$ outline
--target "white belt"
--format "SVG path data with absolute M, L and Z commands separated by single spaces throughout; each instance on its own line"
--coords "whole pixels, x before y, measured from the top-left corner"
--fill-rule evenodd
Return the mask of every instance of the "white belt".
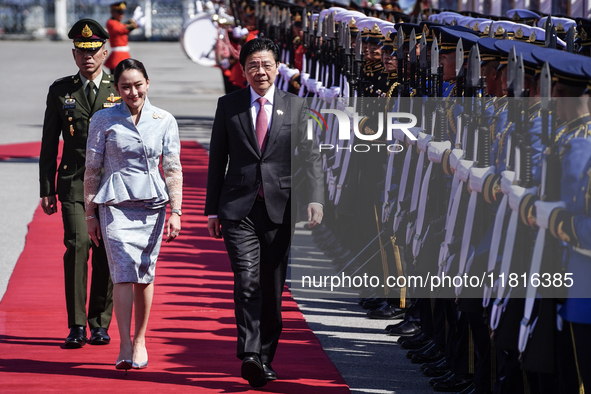
M 129 52 L 129 46 L 120 46 L 118 47 L 113 47 L 112 46 L 111 51 L 116 52 Z

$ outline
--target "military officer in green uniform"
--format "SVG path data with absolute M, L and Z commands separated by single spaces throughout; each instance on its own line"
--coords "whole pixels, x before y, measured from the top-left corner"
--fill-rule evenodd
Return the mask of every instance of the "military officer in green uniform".
M 58 211 L 56 196 L 60 200 L 64 230 L 64 242 L 66 249 L 64 256 L 64 275 L 66 303 L 70 332 L 65 341 L 65 348 L 80 348 L 87 342 L 94 344 L 107 344 L 111 341 L 107 331 L 110 324 L 112 313 L 112 285 L 104 246 L 96 247 L 90 241 L 86 228 L 85 218 L 83 177 L 85 170 L 85 155 L 89 121 L 95 112 L 103 108 L 112 106 L 120 101 L 113 82 L 113 76 L 102 71 L 102 65 L 107 56 L 105 45 L 109 35 L 100 24 L 91 19 L 82 19 L 75 23 L 67 35 L 74 41 L 73 57 L 79 70 L 77 74 L 56 80 L 50 87 L 47 99 L 40 156 L 40 192 L 42 209 L 50 216 Z M 88 261 L 92 245 L 92 275 L 88 314 L 86 310 Z M 64 142 L 61 162 L 57 168 L 57 160 L 60 134 Z M 86 334 L 87 321 L 92 335 L 88 341 Z

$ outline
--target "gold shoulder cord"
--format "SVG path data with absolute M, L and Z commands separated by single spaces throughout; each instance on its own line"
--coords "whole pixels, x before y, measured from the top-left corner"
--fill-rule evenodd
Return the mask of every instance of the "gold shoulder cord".
M 394 82 L 394 83 L 390 89 L 389 89 L 387 93 L 386 108 L 386 112 L 387 112 L 389 104 L 392 94 L 394 90 L 399 84 L 398 82 Z

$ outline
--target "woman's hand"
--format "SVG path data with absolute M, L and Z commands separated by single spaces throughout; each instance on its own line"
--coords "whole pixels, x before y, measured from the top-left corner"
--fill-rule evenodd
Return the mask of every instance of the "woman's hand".
M 87 214 L 86 218 L 87 230 L 91 240 L 98 248 L 100 240 L 102 237 L 99 220 L 94 215 L 89 215 Z
M 176 213 L 172 213 L 167 223 L 167 237 L 166 242 L 168 243 L 172 241 L 179 235 L 181 228 L 181 223 L 180 216 Z

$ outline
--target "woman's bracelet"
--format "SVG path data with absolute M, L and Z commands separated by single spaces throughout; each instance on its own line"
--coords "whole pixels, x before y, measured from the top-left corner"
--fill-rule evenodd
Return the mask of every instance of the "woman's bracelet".
M 90 215 L 85 217 L 87 221 L 93 219 L 97 218 L 96 217 L 95 215 Z

